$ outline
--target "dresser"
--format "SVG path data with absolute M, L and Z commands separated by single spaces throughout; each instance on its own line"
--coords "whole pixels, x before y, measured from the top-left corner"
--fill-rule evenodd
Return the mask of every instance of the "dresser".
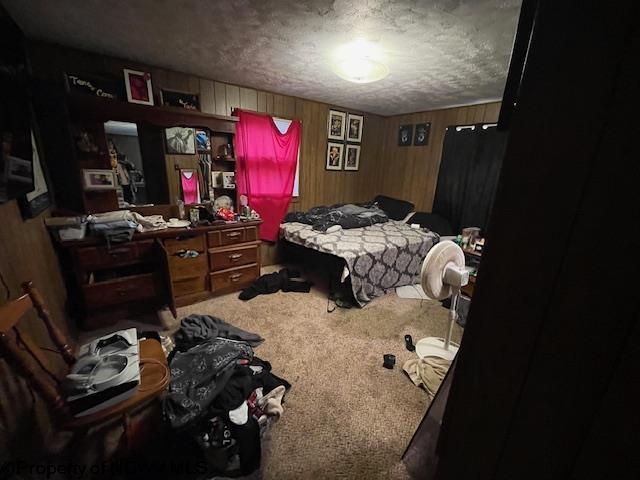
M 231 224 L 205 231 L 183 232 L 172 238 L 163 239 L 163 244 L 168 260 L 171 290 L 176 306 L 184 306 L 208 297 L 240 290 L 248 286 L 260 276 L 260 254 L 259 223 L 252 222 L 244 224 Z
M 132 241 L 109 246 L 100 238 L 90 237 L 79 241 L 61 242 L 59 250 L 69 296 L 70 313 L 78 319 L 81 328 L 94 329 L 110 325 L 121 319 L 135 319 L 167 306 L 175 316 L 177 308 L 216 296 L 241 290 L 252 284 L 260 275 L 260 244 L 259 236 L 260 220 L 186 229 L 171 229 L 135 234 Z

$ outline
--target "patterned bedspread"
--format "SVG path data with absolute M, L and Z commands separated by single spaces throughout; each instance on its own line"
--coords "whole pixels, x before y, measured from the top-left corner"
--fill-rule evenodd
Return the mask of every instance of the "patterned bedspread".
M 343 258 L 346 262 L 350 275 L 354 297 L 361 306 L 397 287 L 417 283 L 422 263 L 429 249 L 440 240 L 436 233 L 412 229 L 406 223 L 399 221 L 391 221 L 361 228 L 346 229 L 330 234 L 314 231 L 310 225 L 294 222 L 281 224 L 281 237 L 290 242 Z

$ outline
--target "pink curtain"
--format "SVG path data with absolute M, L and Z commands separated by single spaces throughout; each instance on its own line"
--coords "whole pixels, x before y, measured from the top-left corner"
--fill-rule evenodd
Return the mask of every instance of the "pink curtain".
M 262 240 L 277 241 L 279 226 L 285 215 L 292 196 L 298 151 L 301 135 L 301 125 L 299 121 L 293 121 L 285 134 L 280 133 L 271 116 L 242 111 L 238 111 L 239 120 L 235 134 L 236 172 L 238 193 L 247 195 L 250 206 L 260 214 L 264 222 L 260 230 Z

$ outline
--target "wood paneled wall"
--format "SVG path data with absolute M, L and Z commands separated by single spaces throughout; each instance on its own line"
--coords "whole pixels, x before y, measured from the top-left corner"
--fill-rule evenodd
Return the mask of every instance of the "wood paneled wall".
M 16 200 L 0 205 L 0 272 L 9 290 L 10 299 L 14 299 L 22 295 L 21 282 L 33 281 L 41 292 L 51 312 L 53 320 L 66 334 L 73 333 L 75 327 L 66 321 L 65 305 L 66 293 L 57 257 L 43 220 L 50 214 L 45 213 L 34 219 L 23 221 L 16 202 Z M 47 413 L 41 401 L 32 404 L 32 396 L 24 380 L 13 373 L 11 368 L 0 357 L 0 441 L 0 456 L 11 449 L 31 451 L 50 429 Z M 42 323 L 33 315 L 20 324 L 20 331 L 29 334 L 38 345 L 54 348 Z M 47 354 L 52 370 L 59 370 L 65 365 L 59 356 Z M 7 301 L 7 293 L 3 284 L 0 288 L 0 304 Z
M 434 197 L 445 132 L 448 126 L 455 125 L 497 122 L 501 102 L 490 103 L 389 117 L 385 119 L 385 136 L 381 164 L 382 180 L 379 187 L 384 194 L 394 197 L 408 200 L 415 204 L 417 211 L 431 211 Z M 398 146 L 398 133 L 401 125 L 422 123 L 432 122 L 428 146 Z
M 29 47 L 34 75 L 61 83 L 64 72 L 101 73 L 120 76 L 124 67 L 149 71 L 152 76 L 152 85 L 158 99 L 161 88 L 192 92 L 200 95 L 201 111 L 228 116 L 236 108 L 251 110 L 285 118 L 302 120 L 303 130 L 300 164 L 300 195 L 295 208 L 306 208 L 323 203 L 367 199 L 375 194 L 375 183 L 371 181 L 373 174 L 377 178 L 377 168 L 378 158 L 382 151 L 382 134 L 385 124 L 385 118 L 353 110 L 348 111 L 365 115 L 361 157 L 361 169 L 357 172 L 338 172 L 325 170 L 325 161 L 327 142 L 327 115 L 330 108 L 347 111 L 343 108 L 305 99 L 248 88 L 124 60 L 39 42 L 32 42 Z
M 316 205 L 355 201 L 371 200 L 378 192 L 378 186 L 382 176 L 378 167 L 382 152 L 386 118 L 301 98 L 252 89 L 124 60 L 39 42 L 32 42 L 29 47 L 33 71 L 36 76 L 58 82 L 62 81 L 64 72 L 87 73 L 101 73 L 121 76 L 123 67 L 149 71 L 152 76 L 152 83 L 157 99 L 162 88 L 192 92 L 200 95 L 201 111 L 229 116 L 234 108 L 241 108 L 302 121 L 302 136 L 300 160 L 299 185 L 300 196 L 292 203 L 290 210 L 304 210 Z M 330 108 L 364 114 L 364 127 L 359 171 L 353 172 L 324 170 L 327 144 L 327 116 Z M 276 262 L 275 249 L 265 246 L 263 250 L 263 262 L 267 264 Z

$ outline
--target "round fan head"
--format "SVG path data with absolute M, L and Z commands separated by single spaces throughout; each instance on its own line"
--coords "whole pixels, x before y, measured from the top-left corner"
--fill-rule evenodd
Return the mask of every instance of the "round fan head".
M 439 243 L 430 249 L 423 263 L 421 271 L 421 281 L 422 287 L 426 295 L 431 298 L 437 300 L 442 300 L 449 297 L 452 292 L 452 287 L 444 282 L 444 273 L 448 266 L 455 266 L 461 268 L 465 266 L 465 259 L 463 251 L 458 245 L 451 241 L 446 240 Z

